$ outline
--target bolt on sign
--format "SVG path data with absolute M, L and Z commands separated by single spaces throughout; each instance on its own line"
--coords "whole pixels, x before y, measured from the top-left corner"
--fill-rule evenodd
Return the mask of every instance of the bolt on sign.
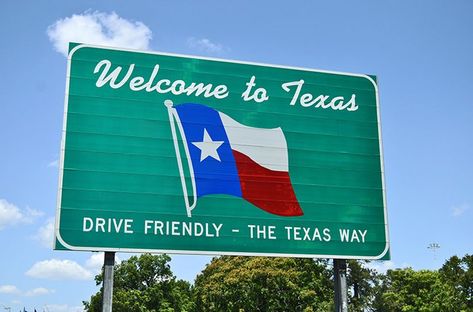
M 389 247 L 379 115 L 378 90 L 375 78 L 370 76 L 281 66 L 109 48 L 72 43 L 69 53 L 56 225 L 56 249 L 107 251 L 153 252 L 379 259 L 389 257 Z

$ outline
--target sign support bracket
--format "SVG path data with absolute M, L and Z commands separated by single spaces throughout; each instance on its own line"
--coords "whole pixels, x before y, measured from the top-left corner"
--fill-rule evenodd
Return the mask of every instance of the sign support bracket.
M 335 304 L 335 312 L 348 312 L 347 284 L 346 279 L 347 264 L 345 259 L 333 259 L 334 276 Z
M 115 258 L 115 252 L 104 252 L 104 267 L 103 290 L 103 297 L 102 312 L 112 312 L 112 308 L 113 286 L 113 278 Z

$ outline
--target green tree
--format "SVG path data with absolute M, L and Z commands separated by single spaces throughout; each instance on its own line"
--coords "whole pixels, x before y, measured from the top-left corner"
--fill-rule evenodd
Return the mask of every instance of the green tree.
M 347 260 L 347 286 L 349 290 L 348 298 L 349 302 L 349 311 L 365 311 L 370 308 L 375 296 L 375 288 L 379 285 L 380 275 L 373 269 L 368 268 L 366 265 L 370 261 L 356 260 Z
M 330 310 L 333 300 L 333 285 L 330 278 L 332 273 L 327 266 L 327 261 L 315 261 L 311 259 L 283 258 L 257 257 L 239 257 L 222 256 L 213 259 L 196 279 L 194 293 L 195 311 L 201 312 L 206 311 L 323 311 Z
M 473 255 L 466 254 L 462 259 L 457 256 L 453 256 L 448 260 L 446 262 L 439 271 L 443 281 L 454 288 L 456 296 L 461 303 L 462 308 L 468 311 L 473 311 Z
M 382 277 L 380 285 L 376 288 L 376 296 L 371 309 L 378 312 L 391 311 L 426 311 L 424 312 L 462 311 L 458 304 L 460 304 L 455 294 L 455 289 L 442 281 L 439 271 L 421 270 L 416 272 L 411 268 L 405 269 L 388 270 L 387 274 Z
M 122 262 L 114 267 L 113 310 L 117 312 L 140 312 L 148 311 L 161 312 L 184 311 L 190 311 L 192 307 L 190 283 L 178 279 L 173 275 L 169 265 L 170 257 L 166 255 L 160 255 L 142 254 L 140 257 L 134 256 Z M 90 298 L 90 302 L 84 302 L 85 309 L 90 312 L 101 311 L 102 305 L 102 289 Z M 102 284 L 103 280 L 103 272 L 95 277 L 97 286 Z

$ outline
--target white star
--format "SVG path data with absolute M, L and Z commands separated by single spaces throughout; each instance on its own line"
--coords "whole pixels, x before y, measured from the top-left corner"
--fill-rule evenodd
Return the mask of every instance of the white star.
M 224 142 L 225 141 L 213 141 L 212 139 L 205 128 L 204 127 L 203 141 L 201 142 L 192 142 L 192 144 L 201 150 L 200 162 L 204 161 L 209 156 L 219 161 L 221 161 L 218 153 L 217 150 Z

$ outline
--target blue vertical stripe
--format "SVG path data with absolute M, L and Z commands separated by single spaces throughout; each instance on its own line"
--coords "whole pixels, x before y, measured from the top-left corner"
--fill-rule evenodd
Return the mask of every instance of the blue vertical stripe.
M 209 194 L 226 194 L 241 197 L 242 193 L 236 163 L 231 149 L 230 144 L 218 111 L 209 107 L 199 104 L 187 103 L 178 105 L 174 107 L 178 113 L 186 138 L 191 160 L 193 167 L 196 184 L 197 198 Z M 205 128 L 213 141 L 221 141 L 225 142 L 217 149 L 220 161 L 209 156 L 200 162 L 201 150 L 192 143 L 195 142 L 203 142 L 204 130 Z

